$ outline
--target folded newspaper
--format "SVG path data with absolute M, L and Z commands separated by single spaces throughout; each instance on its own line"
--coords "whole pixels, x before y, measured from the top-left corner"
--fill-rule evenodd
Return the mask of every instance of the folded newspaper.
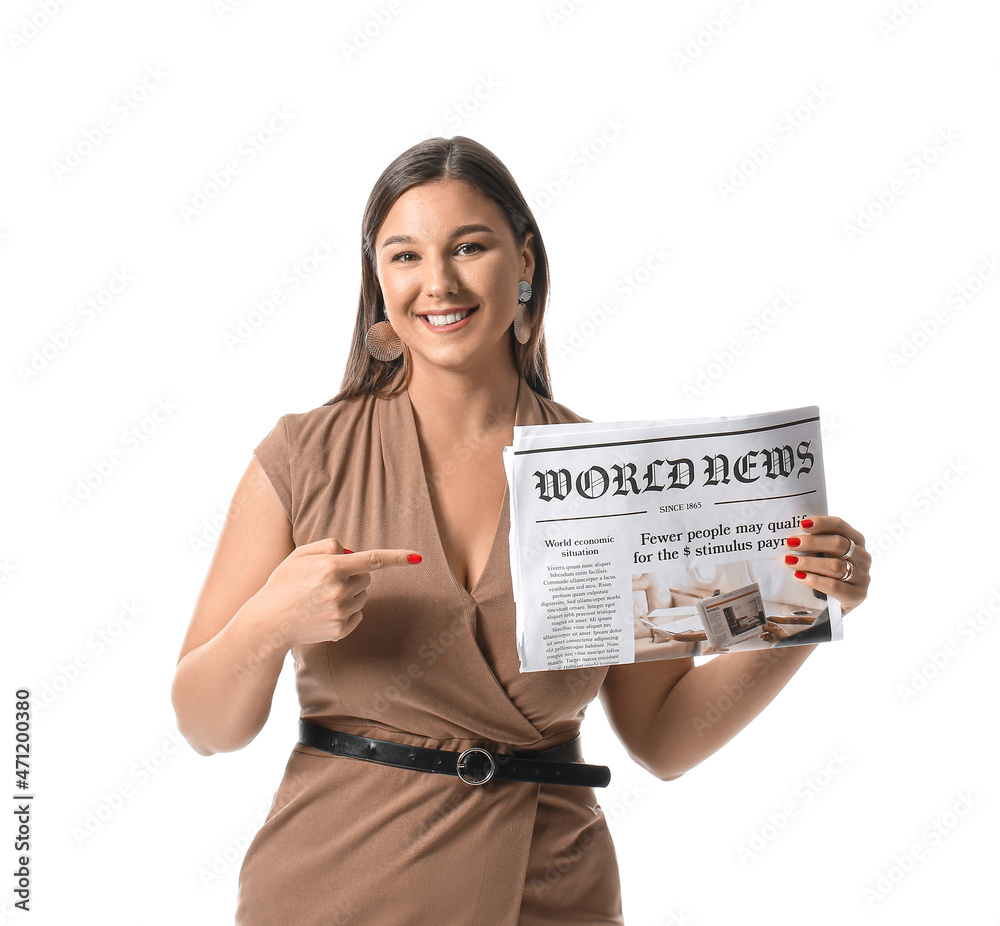
M 521 672 L 608 665 L 767 648 L 842 639 L 840 602 L 805 585 L 785 562 L 785 538 L 799 533 L 802 517 L 827 514 L 818 407 L 812 406 L 749 416 L 659 421 L 565 423 L 514 428 L 514 442 L 503 453 L 510 503 L 509 551 L 516 612 L 517 645 Z

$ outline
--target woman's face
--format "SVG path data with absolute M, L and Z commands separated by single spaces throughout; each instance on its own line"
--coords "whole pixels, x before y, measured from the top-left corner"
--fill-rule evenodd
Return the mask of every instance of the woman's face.
M 500 206 L 463 181 L 447 180 L 424 183 L 409 189 L 396 200 L 375 236 L 376 270 L 391 325 L 409 349 L 415 369 L 427 363 L 456 370 L 495 368 L 497 363 L 514 363 L 509 331 L 518 306 L 518 281 L 531 280 L 535 266 L 531 232 L 523 248 L 519 245 Z M 461 317 L 439 327 L 427 319 L 444 320 L 447 315 L 456 313 Z

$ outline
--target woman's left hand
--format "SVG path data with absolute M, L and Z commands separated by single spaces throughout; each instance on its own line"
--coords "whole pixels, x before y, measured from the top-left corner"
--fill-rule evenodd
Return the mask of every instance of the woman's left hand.
M 840 518 L 829 516 L 813 516 L 802 520 L 800 527 L 805 533 L 786 538 L 786 565 L 795 571 L 796 578 L 803 583 L 840 601 L 843 613 L 853 610 L 865 599 L 870 581 L 869 569 L 872 558 L 865 548 L 863 536 Z

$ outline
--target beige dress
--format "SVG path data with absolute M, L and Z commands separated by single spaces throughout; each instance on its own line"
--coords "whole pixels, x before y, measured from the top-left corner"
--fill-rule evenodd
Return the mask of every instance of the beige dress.
M 332 536 L 349 549 L 400 548 L 421 551 L 423 564 L 373 571 L 362 623 L 341 641 L 292 647 L 302 717 L 334 729 L 415 745 L 460 751 L 474 745 L 501 751 L 545 749 L 579 730 L 587 706 L 600 690 L 607 668 L 519 673 L 508 549 L 509 511 L 506 491 L 500 511 L 477 513 L 498 521 L 487 564 L 471 594 L 454 576 L 438 535 L 408 392 L 390 398 L 358 397 L 282 417 L 254 451 L 286 509 L 296 546 Z M 404 926 L 487 923 L 499 926 L 622 924 L 619 872 L 611 836 L 594 788 L 500 780 L 473 787 L 454 777 L 386 766 L 295 744 L 266 820 L 247 850 L 239 880 L 236 926 L 336 926 L 341 923 Z M 522 377 L 518 391 L 515 425 L 586 421 L 565 407 L 536 394 Z

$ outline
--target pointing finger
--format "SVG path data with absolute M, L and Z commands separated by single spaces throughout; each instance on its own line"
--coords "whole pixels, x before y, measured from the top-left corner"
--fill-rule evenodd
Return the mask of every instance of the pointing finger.
M 422 563 L 422 557 L 418 552 L 402 549 L 377 549 L 347 554 L 346 550 L 343 558 L 349 574 L 353 575 L 393 566 Z

